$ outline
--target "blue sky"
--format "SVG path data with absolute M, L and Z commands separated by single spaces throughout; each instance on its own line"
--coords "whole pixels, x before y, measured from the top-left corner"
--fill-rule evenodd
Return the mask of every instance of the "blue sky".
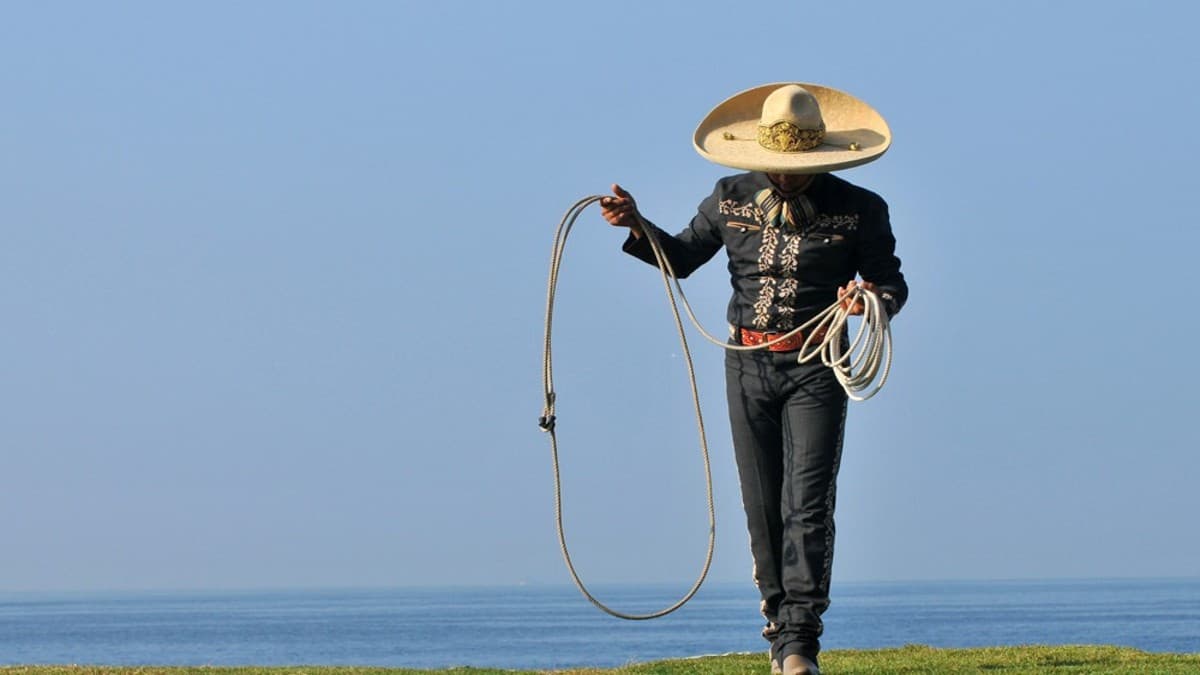
M 765 2 L 738 9 L 724 2 L 599 3 L 11 3 L 0 9 L 0 313 L 0 590 L 566 583 L 553 530 L 549 446 L 539 430 L 541 324 L 552 229 L 571 202 L 620 181 L 660 226 L 680 229 L 725 170 L 694 154 L 690 133 L 715 102 L 761 82 L 800 80 L 843 88 L 871 102 L 891 123 L 895 143 L 881 161 L 840 174 L 887 197 L 912 298 L 894 325 L 897 357 L 887 389 L 850 413 L 839 494 L 835 581 L 1197 575 L 1200 454 L 1195 412 L 1191 262 L 1200 246 L 1195 224 L 1196 10 L 1186 3 Z M 591 210 L 572 234 L 558 297 L 556 364 L 568 531 L 579 568 L 590 580 L 692 582 L 705 550 L 704 488 L 683 368 L 655 271 L 619 253 L 620 236 Z M 719 537 L 713 579 L 749 581 L 750 564 L 728 437 L 719 351 L 693 339 L 714 459 Z M 685 283 L 708 329 L 720 332 L 729 283 L 718 260 Z

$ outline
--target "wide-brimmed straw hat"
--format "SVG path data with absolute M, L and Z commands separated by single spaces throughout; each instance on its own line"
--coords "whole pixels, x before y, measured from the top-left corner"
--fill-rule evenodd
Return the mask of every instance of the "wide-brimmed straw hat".
M 863 101 L 843 91 L 808 83 L 776 83 L 763 85 L 738 93 L 719 104 L 702 120 L 694 135 L 694 146 L 703 157 L 718 164 L 743 170 L 797 174 L 820 173 L 861 165 L 879 158 L 891 144 L 891 131 L 882 116 Z

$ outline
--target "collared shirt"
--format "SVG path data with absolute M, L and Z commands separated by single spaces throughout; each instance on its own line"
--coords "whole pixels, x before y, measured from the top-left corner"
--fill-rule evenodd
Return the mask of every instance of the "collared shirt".
M 901 309 L 909 290 L 900 269 L 885 201 L 879 196 L 831 174 L 817 174 L 801 196 L 791 198 L 798 207 L 795 226 L 769 221 L 755 200 L 756 193 L 774 187 L 764 172 L 738 174 L 719 180 L 712 194 L 703 201 L 688 227 L 674 237 L 650 224 L 678 277 L 684 278 L 724 248 L 727 252 L 733 292 L 727 315 L 730 325 L 768 332 L 783 332 L 803 324 L 837 299 L 837 289 L 858 276 L 876 284 L 890 316 Z M 622 250 L 652 265 L 657 264 L 646 238 L 629 236 Z

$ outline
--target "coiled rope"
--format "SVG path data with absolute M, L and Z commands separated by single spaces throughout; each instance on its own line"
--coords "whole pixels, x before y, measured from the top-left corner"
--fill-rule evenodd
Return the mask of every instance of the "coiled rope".
M 638 214 L 638 221 L 656 259 L 680 340 L 689 380 L 705 473 L 709 534 L 704 564 L 692 587 L 675 603 L 661 610 L 645 614 L 628 614 L 608 607 L 590 592 L 576 571 L 566 542 L 563 518 L 560 463 L 557 440 L 552 357 L 552 328 L 557 282 L 567 238 L 577 219 L 586 207 L 602 200 L 603 196 L 593 195 L 580 200 L 569 208 L 556 229 L 550 263 L 545 321 L 543 363 L 544 406 L 538 426 L 550 436 L 554 479 L 556 528 L 561 551 L 573 581 L 584 596 L 599 609 L 615 617 L 630 620 L 645 620 L 665 616 L 680 608 L 697 593 L 709 571 L 715 548 L 715 512 L 710 457 L 694 368 L 675 292 L 693 326 L 709 341 L 725 349 L 741 351 L 764 349 L 798 334 L 808 334 L 799 351 L 798 361 L 805 363 L 819 356 L 824 364 L 833 369 L 849 398 L 856 401 L 868 400 L 882 388 L 890 371 L 892 352 L 890 325 L 880 297 L 875 293 L 857 284 L 849 293 L 802 325 L 770 341 L 752 346 L 732 345 L 709 334 L 698 321 L 655 233 Z M 842 347 L 851 307 L 860 302 L 863 306 L 863 319 L 855 337 L 844 351 Z

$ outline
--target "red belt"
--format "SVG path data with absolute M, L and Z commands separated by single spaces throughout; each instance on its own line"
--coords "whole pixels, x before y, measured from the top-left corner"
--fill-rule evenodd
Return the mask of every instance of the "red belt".
M 774 332 L 760 332 L 745 328 L 739 328 L 740 343 L 745 346 L 755 346 L 776 340 L 786 333 Z M 779 352 L 785 352 L 798 350 L 803 346 L 807 337 L 802 331 L 797 333 L 768 347 L 768 351 Z M 824 337 L 825 331 L 823 326 L 812 338 L 813 343 L 819 343 Z

